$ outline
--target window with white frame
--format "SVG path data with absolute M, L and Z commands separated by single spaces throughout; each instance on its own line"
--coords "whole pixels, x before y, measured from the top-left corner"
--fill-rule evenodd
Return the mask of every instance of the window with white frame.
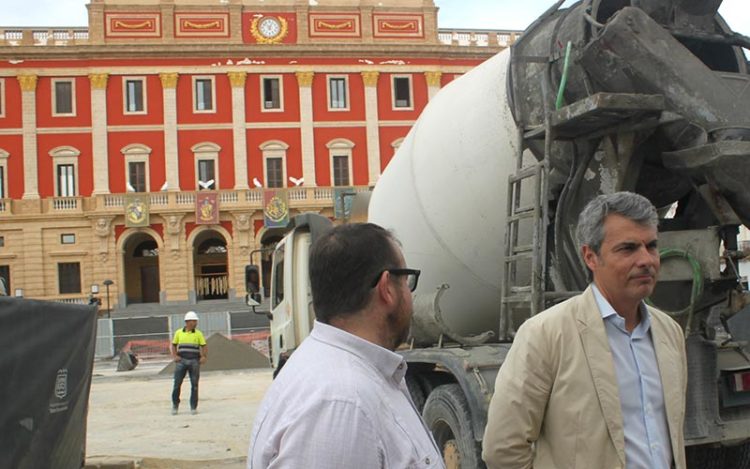
M 328 76 L 328 106 L 329 110 L 340 111 L 349 109 L 348 88 L 348 76 Z
M 262 108 L 263 111 L 279 111 L 283 110 L 283 97 L 282 80 L 281 76 L 261 76 L 261 86 Z
M 124 110 L 125 114 L 146 114 L 146 81 L 145 77 L 124 77 L 123 82 Z
M 217 170 L 218 164 L 218 156 L 221 148 L 218 145 L 208 142 L 195 145 L 191 148 L 194 154 L 195 160 L 196 190 L 217 190 L 219 187 L 219 174 Z
M 355 143 L 345 139 L 337 139 L 329 142 L 328 144 L 331 172 L 331 182 L 332 186 L 347 186 L 351 185 L 352 165 L 352 151 Z
M 75 79 L 52 79 L 52 97 L 53 115 L 58 116 L 72 116 L 76 114 L 75 103 Z
M 394 109 L 405 109 L 403 110 L 413 109 L 412 88 L 412 81 L 410 75 L 402 76 L 397 75 L 392 77 L 392 87 L 393 105 Z
M 55 195 L 58 197 L 73 197 L 78 195 L 78 157 L 80 153 L 77 149 L 67 146 L 53 148 L 49 153 L 53 160 L 55 179 Z
M 285 187 L 287 178 L 286 173 L 286 156 L 288 145 L 282 141 L 266 141 L 260 146 L 263 156 L 265 186 L 269 188 L 281 188 Z
M 7 186 L 7 162 L 9 155 L 9 153 L 0 148 L 0 199 L 6 198 L 8 197 Z
M 0 78 L 0 117 L 5 117 L 5 80 L 2 78 Z
M 125 159 L 126 179 L 126 187 L 129 192 L 149 192 L 149 156 L 151 152 L 151 148 L 141 144 L 132 144 L 120 149 Z
M 198 77 L 193 77 L 193 108 L 195 113 L 215 112 L 214 96 L 215 94 L 215 81 L 213 76 L 200 76 Z

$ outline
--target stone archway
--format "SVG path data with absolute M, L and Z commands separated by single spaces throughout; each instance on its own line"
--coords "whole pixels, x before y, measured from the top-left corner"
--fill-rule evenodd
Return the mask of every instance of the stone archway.
M 129 236 L 123 244 L 123 269 L 124 291 L 126 299 L 126 304 L 149 303 L 160 303 L 159 245 L 153 236 L 145 232 L 136 232 Z
M 193 240 L 193 265 L 194 287 L 197 301 L 228 299 L 231 286 L 229 276 L 228 248 L 226 239 L 220 232 L 212 229 L 206 229 L 197 234 Z

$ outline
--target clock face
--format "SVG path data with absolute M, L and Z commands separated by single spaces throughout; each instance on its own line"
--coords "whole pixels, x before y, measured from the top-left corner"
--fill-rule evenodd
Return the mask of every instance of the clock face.
M 279 34 L 281 30 L 281 26 L 279 22 L 276 18 L 272 17 L 264 17 L 258 24 L 258 30 L 262 36 L 269 39 L 275 37 Z

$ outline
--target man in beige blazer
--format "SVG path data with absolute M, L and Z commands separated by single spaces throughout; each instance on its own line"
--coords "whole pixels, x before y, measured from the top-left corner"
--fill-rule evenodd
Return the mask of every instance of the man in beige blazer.
M 519 329 L 509 353 L 499 372 L 489 410 L 483 445 L 483 457 L 489 468 L 579 469 L 685 469 L 683 428 L 687 374 L 683 332 L 678 324 L 665 314 L 642 302 L 653 290 L 659 268 L 656 212 L 648 200 L 637 194 L 622 192 L 597 197 L 581 212 L 577 233 L 584 261 L 593 276 L 593 282 L 583 293 L 551 308 L 526 321 Z

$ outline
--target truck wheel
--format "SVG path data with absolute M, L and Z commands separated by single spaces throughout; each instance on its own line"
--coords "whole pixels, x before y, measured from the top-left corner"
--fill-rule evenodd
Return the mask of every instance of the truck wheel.
M 426 424 L 432 433 L 445 461 L 447 469 L 480 469 L 486 467 L 482 461 L 480 447 L 474 439 L 469 408 L 459 384 L 445 384 L 437 387 L 431 392 L 425 403 L 423 415 Z
M 727 469 L 744 469 L 750 467 L 750 443 L 746 443 L 748 442 L 734 446 L 725 448 L 725 460 Z
M 700 445 L 698 446 L 691 446 L 686 448 L 687 469 L 729 469 L 725 465 L 725 448 L 718 446 Z
M 417 379 L 413 376 L 407 375 L 405 379 L 407 388 L 414 404 L 417 410 L 420 414 L 422 413 L 425 405 L 425 394 L 420 385 Z

